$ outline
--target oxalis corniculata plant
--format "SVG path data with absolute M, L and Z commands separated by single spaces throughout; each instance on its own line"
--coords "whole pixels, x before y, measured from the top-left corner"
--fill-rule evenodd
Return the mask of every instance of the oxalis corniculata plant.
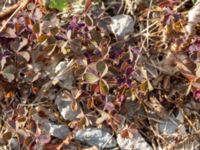
M 1 2 L 1 9 L 0 16 L 1 22 L 0 33 L 0 144 L 6 149 L 12 146 L 9 141 L 14 138 L 18 144 L 18 149 L 36 149 L 40 148 L 50 150 L 66 148 L 72 145 L 79 149 L 98 149 L 98 145 L 90 146 L 75 139 L 75 133 L 81 129 L 90 127 L 108 130 L 114 139 L 120 134 L 122 138 L 132 139 L 138 131 L 152 149 L 181 149 L 190 145 L 190 149 L 199 149 L 199 116 L 200 86 L 199 49 L 200 45 L 198 17 L 195 23 L 187 22 L 196 16 L 187 16 L 188 12 L 197 9 L 198 1 L 164 0 L 149 0 L 145 1 L 139 0 L 92 1 L 88 0 L 83 1 L 51 0 L 23 0 L 9 4 L 5 1 Z M 130 15 L 135 22 L 133 33 L 123 37 L 119 37 L 109 29 L 112 17 L 121 14 Z M 66 138 L 60 140 L 44 130 L 43 124 L 49 120 L 69 127 L 70 132 Z M 70 100 L 70 108 L 75 112 L 80 109 L 80 114 L 73 120 L 64 120 L 56 105 L 56 100 L 59 96 Z M 177 132 L 166 134 L 160 128 L 160 124 L 169 120 L 177 125 Z M 182 126 L 185 130 L 184 134 L 178 131 Z M 119 143 L 112 149 L 119 149 Z M 175 118 L 181 114 L 182 119 Z M 103 149 L 105 145 L 99 149 Z

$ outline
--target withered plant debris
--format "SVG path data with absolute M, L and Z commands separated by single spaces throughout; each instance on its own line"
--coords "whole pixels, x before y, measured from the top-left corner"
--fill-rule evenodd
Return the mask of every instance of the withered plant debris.
M 135 148 L 161 150 L 184 149 L 196 150 L 200 149 L 200 44 L 200 0 L 115 0 L 111 1 L 103 0 L 78 0 L 74 1 L 66 0 L 25 0 L 21 1 L 13 0 L 0 1 L 0 122 L 0 149 L 29 149 L 36 150 L 40 149 L 49 150 L 72 149 L 82 150 L 115 149 L 130 150 Z

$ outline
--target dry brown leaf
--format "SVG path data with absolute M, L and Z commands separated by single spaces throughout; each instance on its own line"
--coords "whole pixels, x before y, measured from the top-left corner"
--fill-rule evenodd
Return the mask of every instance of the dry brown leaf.
M 121 131 L 120 134 L 122 138 L 132 138 L 133 136 L 133 134 L 127 129 L 125 129 Z
M 147 108 L 148 106 L 151 110 L 155 111 L 158 116 L 163 119 L 167 119 L 168 115 L 165 109 L 160 103 L 157 99 L 156 97 L 150 97 L 149 101 L 146 102 Z
M 78 106 L 77 102 L 73 101 L 72 101 L 71 105 L 71 109 L 74 111 L 77 111 L 78 110 Z
M 186 26 L 186 31 L 188 34 L 192 34 L 195 26 L 199 21 L 200 23 L 200 0 L 198 0 L 194 6 L 190 10 L 188 14 L 188 24 Z
M 94 108 L 94 99 L 88 99 L 87 102 L 87 108 L 89 109 Z

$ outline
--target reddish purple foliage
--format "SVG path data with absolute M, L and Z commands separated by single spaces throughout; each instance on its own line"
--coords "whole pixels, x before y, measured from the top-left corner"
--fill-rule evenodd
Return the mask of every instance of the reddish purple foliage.
M 198 89 L 194 91 L 193 94 L 194 97 L 196 101 L 200 102 L 200 89 Z

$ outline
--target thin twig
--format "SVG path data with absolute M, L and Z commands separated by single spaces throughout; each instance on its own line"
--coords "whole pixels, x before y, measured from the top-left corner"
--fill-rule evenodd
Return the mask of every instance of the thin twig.
M 147 49 L 149 45 L 149 27 L 148 29 L 149 25 L 149 22 L 151 10 L 152 4 L 152 0 L 150 2 L 148 11 L 147 16 L 147 33 L 146 31 L 147 37 L 146 36 L 147 40 Z
M 0 32 L 2 32 L 8 23 L 14 16 L 17 12 L 27 4 L 29 0 L 25 0 L 23 1 L 19 1 L 22 3 L 17 4 L 12 7 L 12 9 L 16 9 L 13 13 L 6 21 L 7 22 L 4 22 L 2 27 L 0 28 Z M 0 18 L 4 17 L 4 16 L 8 14 L 4 12 L 5 13 L 0 14 Z M 19 4 L 19 8 L 18 6 Z M 10 13 L 9 11 L 8 13 Z
M 114 133 L 113 133 L 110 138 L 106 141 L 102 147 L 103 150 L 107 144 L 111 141 L 114 135 Z

